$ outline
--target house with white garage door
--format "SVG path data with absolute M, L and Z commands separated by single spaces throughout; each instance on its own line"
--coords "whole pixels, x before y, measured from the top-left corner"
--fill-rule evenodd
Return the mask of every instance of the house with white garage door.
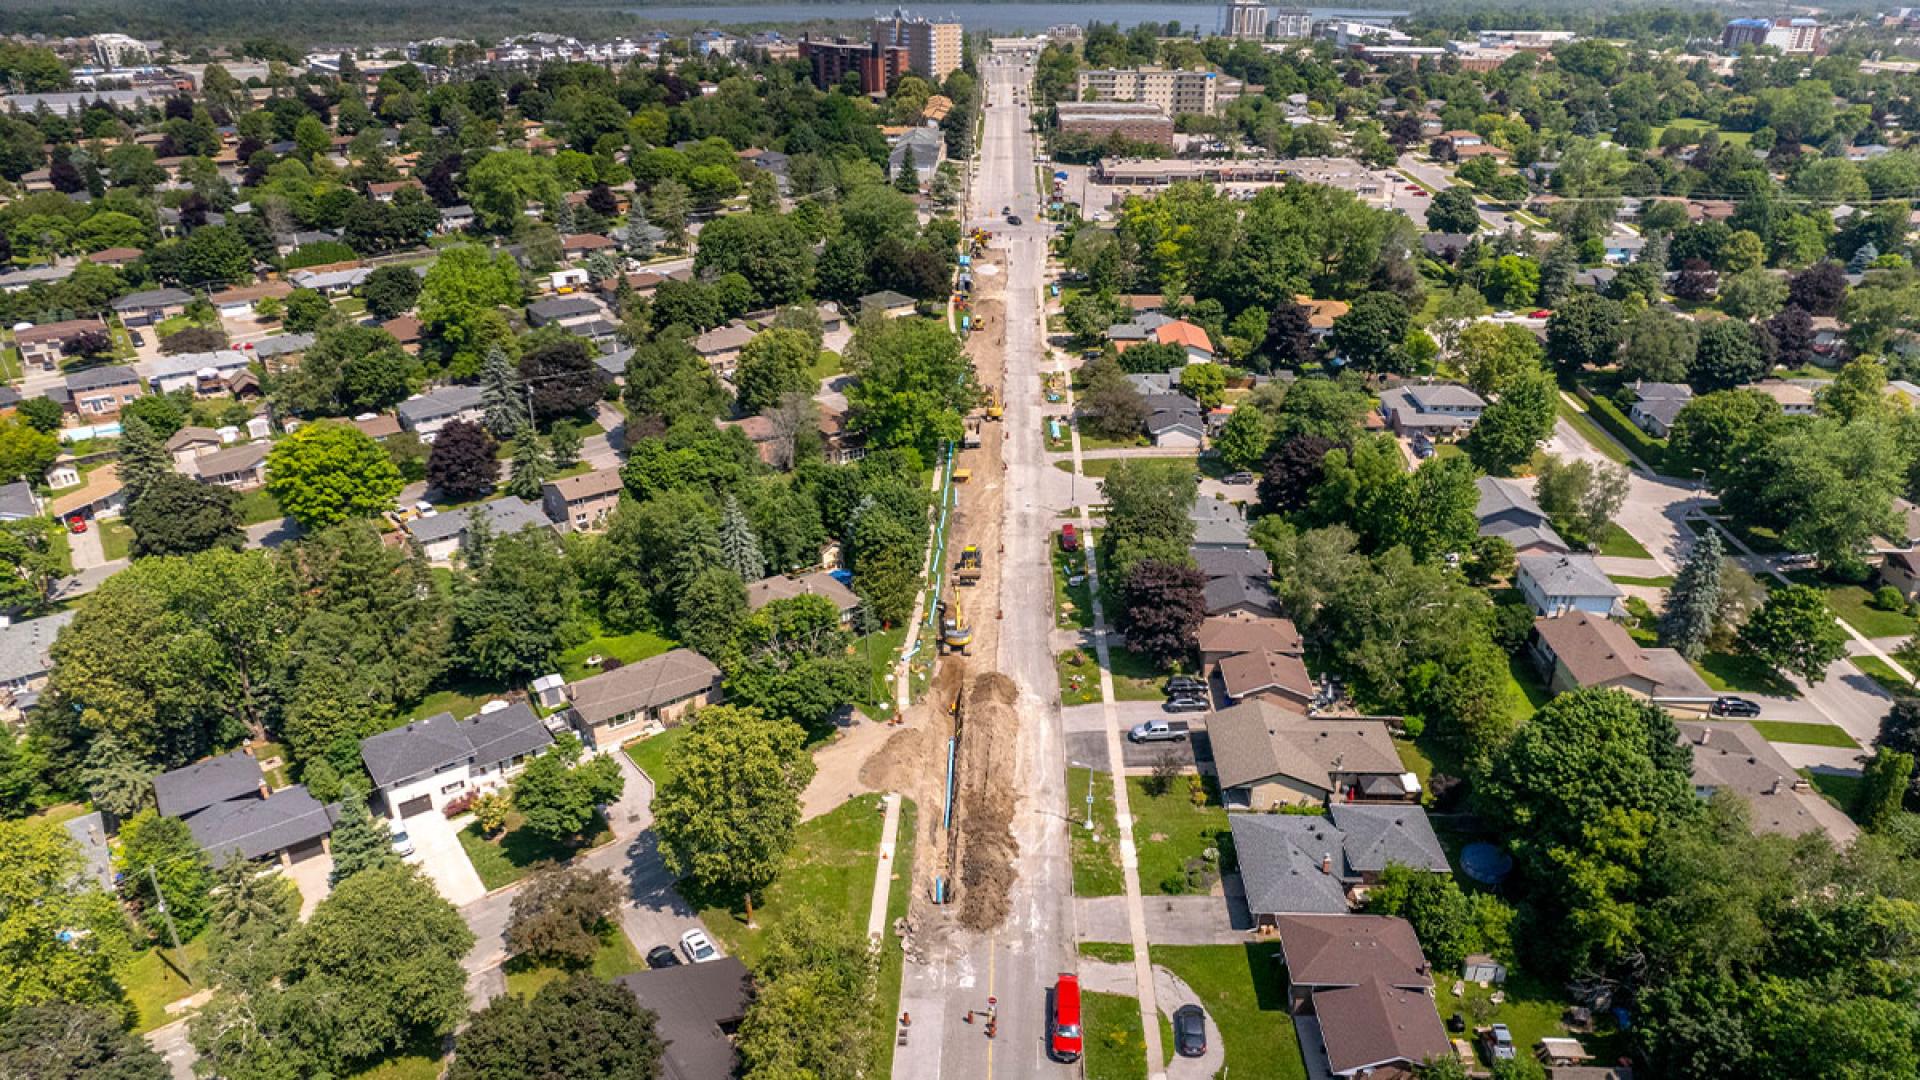
M 529 760 L 553 745 L 553 734 L 525 703 L 493 702 L 469 719 L 459 720 L 444 712 L 362 739 L 362 759 L 390 816 L 405 817 L 443 809 L 457 798 L 503 787 Z

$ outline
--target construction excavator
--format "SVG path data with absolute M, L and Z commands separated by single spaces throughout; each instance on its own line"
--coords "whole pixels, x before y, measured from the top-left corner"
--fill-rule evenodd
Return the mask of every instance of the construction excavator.
M 954 580 L 956 586 L 963 586 L 979 584 L 983 570 L 982 556 L 977 545 L 967 545 L 961 552 L 955 567 Z
M 956 596 L 941 602 L 939 614 L 940 628 L 940 646 L 943 652 L 956 652 L 966 656 L 973 639 L 973 628 Z

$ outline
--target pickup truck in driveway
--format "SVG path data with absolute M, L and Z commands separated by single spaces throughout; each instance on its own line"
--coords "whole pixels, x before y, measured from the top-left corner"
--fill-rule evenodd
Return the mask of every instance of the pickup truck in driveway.
M 1128 732 L 1128 738 L 1135 743 L 1142 743 L 1164 741 L 1185 741 L 1188 737 L 1187 725 L 1183 722 L 1176 726 L 1167 720 L 1151 720 L 1136 725 Z

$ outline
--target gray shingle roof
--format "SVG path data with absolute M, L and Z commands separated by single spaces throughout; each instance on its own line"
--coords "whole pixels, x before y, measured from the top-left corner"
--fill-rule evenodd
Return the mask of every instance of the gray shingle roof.
M 1343 835 L 1346 870 L 1351 876 L 1378 873 L 1390 863 L 1440 873 L 1452 872 L 1445 853 L 1432 828 L 1425 810 L 1416 805 L 1335 803 L 1328 808 L 1333 824 Z
M 464 385 L 451 385 L 437 388 L 401 403 L 395 411 L 408 425 L 416 425 L 478 409 L 483 402 L 480 387 Z
M 155 776 L 152 781 L 159 813 L 173 817 L 187 817 L 223 801 L 256 795 L 264 779 L 258 761 L 243 750 L 234 751 Z
M 715 961 L 640 972 L 619 977 L 614 981 L 634 994 L 641 1006 L 657 1014 L 656 1027 L 666 1046 L 662 1054 L 664 1080 L 710 1080 L 731 1075 L 735 1069 L 735 1054 L 729 1033 L 743 1016 L 752 995 L 752 976 L 738 959 L 727 956 Z
M 576 296 L 558 296 L 540 299 L 527 307 L 529 318 L 538 324 L 564 319 L 596 315 L 602 311 L 599 305 L 584 297 Z
M 312 346 L 316 337 L 311 334 L 280 334 L 261 339 L 252 344 L 252 353 L 256 358 L 264 359 L 303 352 Z
M 119 386 L 139 385 L 141 378 L 131 367 L 119 366 L 106 366 L 80 370 L 68 375 L 65 381 L 66 388 L 73 392 Z
M 1520 557 L 1517 562 L 1519 572 L 1529 577 L 1546 596 L 1602 597 L 1619 597 L 1625 594 L 1605 574 L 1592 556 L 1577 554 L 1540 554 Z
M 600 723 L 628 713 L 685 699 L 716 684 L 720 675 L 719 669 L 702 655 L 690 649 L 676 649 L 664 654 L 623 666 L 616 670 L 588 677 L 570 685 L 569 694 L 575 712 L 588 724 Z
M 1257 915 L 1295 913 L 1343 914 L 1349 911 L 1344 884 L 1335 874 L 1323 871 L 1323 861 L 1330 856 L 1336 869 L 1340 864 L 1343 836 L 1325 817 L 1313 816 L 1236 813 L 1228 815 L 1235 851 L 1250 911 Z
M 0 487 L 0 520 L 15 520 L 34 517 L 41 513 L 30 484 L 25 481 L 16 481 Z
M 513 534 L 532 527 L 550 527 L 552 523 L 538 506 L 513 496 L 505 496 L 468 507 L 410 519 L 406 525 L 409 534 L 417 541 L 424 544 L 459 536 L 467 530 L 472 514 L 480 514 L 496 536 Z
M 1271 565 L 1267 556 L 1258 549 L 1195 549 L 1190 551 L 1190 556 L 1202 574 L 1209 578 L 1236 576 L 1266 578 L 1271 576 Z
M 195 839 L 216 865 L 224 864 L 237 853 L 241 858 L 256 859 L 329 835 L 339 816 L 339 804 L 323 805 L 300 784 L 274 792 L 268 799 L 246 798 L 220 802 L 192 816 L 186 821 Z
M 0 681 L 27 680 L 50 671 L 50 651 L 59 632 L 74 619 L 75 611 L 69 610 L 34 619 L 15 622 L 0 628 Z
M 1214 577 L 1206 582 L 1203 593 L 1207 614 L 1212 615 L 1238 608 L 1248 608 L 1261 613 L 1278 615 L 1280 611 L 1280 604 L 1269 588 L 1264 577 L 1250 577 L 1237 575 Z
M 1517 549 L 1545 545 L 1564 552 L 1568 547 L 1552 527 L 1548 517 L 1521 481 L 1483 476 L 1476 481 L 1479 493 L 1476 509 L 1480 536 L 1505 538 Z
M 192 295 L 180 289 L 164 288 L 131 293 L 114 301 L 112 307 L 117 311 L 127 311 L 152 307 L 161 307 L 173 305 L 183 305 L 191 301 Z
M 474 768 L 489 767 L 521 755 L 538 752 L 553 744 L 552 734 L 526 704 L 518 701 L 504 709 L 478 714 L 465 721 L 457 720 L 449 713 L 441 713 L 362 739 L 361 756 L 375 782 L 381 788 L 419 776 L 427 775 L 462 762 Z

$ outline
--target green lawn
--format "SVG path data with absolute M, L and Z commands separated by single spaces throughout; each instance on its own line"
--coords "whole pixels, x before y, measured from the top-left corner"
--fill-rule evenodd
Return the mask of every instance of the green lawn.
M 1126 438 L 1113 438 L 1095 435 L 1082 430 L 1080 438 L 1082 450 L 1095 450 L 1145 447 L 1152 445 L 1146 436 L 1137 434 Z
M 1062 551 L 1057 541 L 1051 541 L 1056 620 L 1056 626 L 1084 630 L 1091 629 L 1094 623 L 1091 591 L 1084 579 L 1078 584 L 1068 584 L 1071 577 L 1085 574 L 1085 551 Z
M 1042 419 L 1042 435 L 1045 449 L 1054 452 L 1063 452 L 1072 449 L 1068 425 L 1063 419 L 1056 424 L 1053 418 Z M 1056 438 L 1051 433 L 1057 429 L 1060 433 L 1060 437 Z
M 1225 1072 L 1234 1080 L 1303 1080 L 1307 1077 L 1291 1015 L 1287 1012 L 1284 982 L 1278 966 L 1280 947 L 1276 941 L 1239 945 L 1181 946 L 1152 946 L 1149 953 L 1154 964 L 1167 968 L 1191 987 L 1220 1030 L 1226 1058 Z
M 751 967 L 758 962 L 764 934 L 794 908 L 805 907 L 842 922 L 864 937 L 883 820 L 880 795 L 866 795 L 849 801 L 829 813 L 799 824 L 779 878 L 760 896 L 754 897 L 755 929 L 745 926 L 743 907 L 709 906 L 700 912 L 706 927 L 730 952 Z M 903 878 L 900 888 L 910 888 L 910 878 Z
M 1588 414 L 1574 407 L 1563 397 L 1556 395 L 1555 402 L 1559 415 L 1566 420 L 1597 450 L 1618 464 L 1630 466 L 1631 460 L 1623 448 L 1602 429 Z
M 76 802 L 67 802 L 48 807 L 24 819 L 28 822 L 40 824 L 59 824 L 85 815 L 90 812 L 87 804 Z
M 1124 879 L 1119 857 L 1117 829 L 1111 779 L 1108 774 L 1084 768 L 1068 766 L 1066 783 L 1074 888 L 1075 895 L 1090 897 L 1121 895 L 1124 891 Z M 1093 810 L 1095 829 L 1090 832 L 1084 826 L 1090 778 L 1094 797 Z
M 426 1036 L 391 1056 L 357 1071 L 344 1074 L 341 1080 L 438 1080 L 447 1064 L 439 1052 L 440 1042 L 437 1038 Z
M 1671 576 L 1643 577 L 1628 575 L 1609 575 L 1610 579 L 1617 584 L 1625 586 L 1637 586 L 1667 589 L 1672 587 L 1675 579 Z
M 1799 697 L 1798 691 L 1774 669 L 1763 661 L 1747 655 L 1708 651 L 1694 665 L 1708 686 L 1716 691 L 1757 693 L 1787 697 Z
M 202 976 L 208 944 L 204 937 L 186 942 L 180 950 L 153 948 L 137 956 L 122 976 L 122 984 L 138 1015 L 136 1031 L 145 1032 L 179 1019 L 179 1015 L 166 1013 L 166 1006 L 199 990 L 201 986 L 188 981 L 187 976 Z
M 892 677 L 906 638 L 907 627 L 899 626 L 891 629 L 876 631 L 855 639 L 851 646 L 854 653 L 864 658 L 868 669 L 868 677 L 864 693 L 855 703 L 867 711 L 872 719 L 883 719 L 892 713 L 894 704 L 894 685 Z
M 1842 729 L 1831 724 L 1804 722 L 1750 720 L 1751 725 L 1765 738 L 1772 742 L 1847 748 L 1857 748 L 1857 742 Z
M 1191 463 L 1196 460 L 1190 455 L 1169 454 L 1164 457 L 1104 458 L 1082 458 L 1081 471 L 1083 476 L 1091 478 L 1103 478 L 1120 462 L 1132 460 L 1148 460 L 1155 461 L 1172 460 L 1185 461 Z M 1054 466 L 1064 472 L 1070 473 L 1074 472 L 1071 458 L 1054 461 Z M 1089 443 L 1090 437 L 1083 433 L 1083 449 L 1094 449 Z M 1215 459 L 1198 459 L 1204 462 Z
M 1091 959 L 1118 964 L 1131 964 L 1133 960 L 1133 951 L 1131 943 L 1091 942 L 1082 941 L 1077 945 L 1078 953 Z
M 1435 1003 L 1443 1020 L 1458 1011 L 1471 1027 L 1500 1023 L 1507 1024 L 1519 1053 L 1530 1056 L 1541 1038 L 1567 1036 L 1568 1032 L 1559 1019 L 1570 1002 L 1554 993 L 1552 989 L 1524 972 L 1510 969 L 1506 984 L 1483 989 L 1472 982 L 1465 985 L 1463 994 L 1457 997 L 1452 992 L 1453 979 L 1458 973 L 1436 973 Z M 1608 1048 L 1615 1038 L 1610 1033 L 1596 1043 L 1594 1036 L 1582 1036 L 1582 1041 L 1598 1060 L 1607 1060 L 1614 1055 Z M 1497 1006 L 1492 999 L 1497 992 L 1504 998 Z
M 99 536 L 105 556 L 109 561 L 128 558 L 134 537 L 133 529 L 120 519 L 97 520 L 96 526 L 99 530 Z
M 1651 559 L 1651 553 L 1619 525 L 1610 523 L 1598 542 L 1597 553 L 1602 556 L 1630 558 Z
M 1233 866 L 1231 834 L 1225 810 L 1211 779 L 1203 779 L 1204 802 L 1196 806 L 1191 797 L 1190 775 L 1179 776 L 1166 794 L 1155 798 L 1146 791 L 1151 777 L 1128 777 L 1127 782 L 1142 893 L 1177 895 L 1200 891 L 1190 885 L 1186 869 L 1210 849 L 1216 853 L 1215 872 Z
M 1906 610 L 1887 611 L 1871 606 L 1872 591 L 1860 585 L 1835 582 L 1821 578 L 1816 572 L 1796 571 L 1786 575 L 1797 583 L 1811 585 L 1822 590 L 1829 606 L 1837 616 L 1851 625 L 1863 636 L 1871 638 L 1912 636 L 1920 626 Z
M 508 692 L 503 688 L 479 682 L 466 676 L 456 675 L 443 678 L 442 685 L 431 692 L 407 715 L 406 720 L 418 720 L 443 712 L 449 712 L 457 718 L 464 718 L 476 714 L 483 703 Z
M 1518 720 L 1524 720 L 1530 717 L 1550 700 L 1552 695 L 1537 671 L 1525 656 L 1509 654 L 1508 659 L 1509 691 L 1508 696 L 1510 713 Z
M 1799 774 L 1807 779 L 1822 796 L 1851 817 L 1864 781 L 1862 776 L 1817 771 L 1810 769 L 1799 769 Z
M 815 362 L 807 372 L 809 378 L 815 383 L 838 374 L 843 370 L 842 357 L 831 349 L 822 349 Z
M 638 631 L 630 634 L 611 636 L 597 636 L 580 645 L 562 652 L 559 663 L 560 673 L 570 682 L 577 681 L 599 671 L 599 666 L 590 667 L 586 662 L 589 657 L 617 660 L 622 664 L 629 664 L 661 654 L 677 647 L 676 642 L 647 631 Z
M 687 725 L 682 724 L 667 728 L 658 734 L 628 742 L 623 749 L 632 761 L 658 786 L 665 783 L 671 768 L 671 758 L 677 751 L 678 743 L 684 740 L 690 729 Z
M 252 525 L 282 519 L 285 514 L 275 499 L 265 489 L 261 488 L 239 493 L 236 504 L 243 525 Z
M 1855 655 L 1850 658 L 1861 671 L 1890 693 L 1908 693 L 1914 690 L 1913 684 L 1902 678 L 1886 663 L 1878 658 L 1870 655 Z
M 646 964 L 619 926 L 616 919 L 603 935 L 601 945 L 590 965 L 582 970 L 598 979 L 607 980 L 644 969 Z M 528 965 L 512 960 L 506 967 L 507 992 L 525 997 L 530 996 L 547 984 L 567 974 L 564 968 Z
M 611 832 L 603 819 L 597 816 L 583 839 L 576 842 L 550 840 L 536 835 L 523 827 L 524 819 L 515 811 L 508 815 L 506 828 L 499 837 L 488 839 L 482 835 L 478 823 L 471 824 L 457 835 L 487 891 L 499 889 L 524 877 L 537 862 L 548 861 L 564 862 L 580 852 L 611 840 Z
M 1160 685 L 1165 674 L 1155 668 L 1150 661 L 1122 647 L 1114 646 L 1109 649 L 1115 700 L 1156 701 L 1165 697 Z M 1086 704 L 1101 700 L 1097 658 L 1094 650 L 1089 647 L 1069 650 L 1056 656 L 1056 666 L 1060 680 L 1063 706 Z
M 1084 1077 L 1088 1080 L 1145 1080 L 1147 1069 L 1139 1001 L 1131 996 L 1087 991 L 1082 994 L 1082 1024 L 1084 1036 Z

